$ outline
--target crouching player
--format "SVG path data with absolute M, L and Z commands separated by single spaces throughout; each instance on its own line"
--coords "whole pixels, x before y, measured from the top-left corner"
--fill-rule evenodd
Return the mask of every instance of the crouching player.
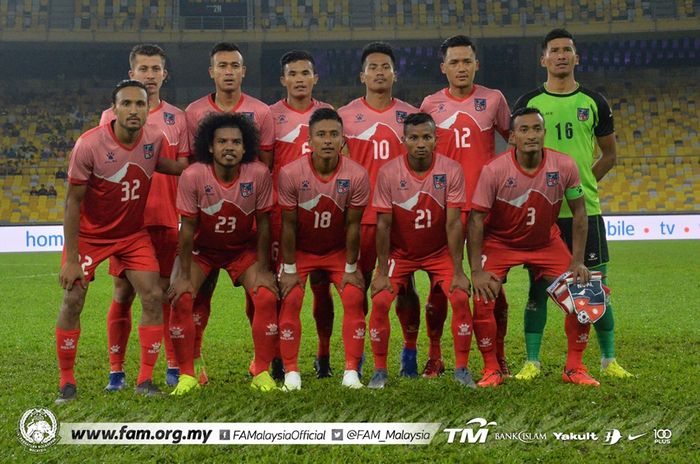
M 281 246 L 283 262 L 279 279 L 283 299 L 280 315 L 280 348 L 286 372 L 284 388 L 288 391 L 301 389 L 301 379 L 298 366 L 298 356 L 301 334 L 300 312 L 302 307 L 306 277 L 313 271 L 326 271 L 339 292 L 343 306 L 343 338 L 345 353 L 345 369 L 342 385 L 351 388 L 362 388 L 357 370 L 363 353 L 366 325 L 363 311 L 364 293 L 364 280 L 357 266 L 360 240 L 360 221 L 370 194 L 368 174 L 361 165 L 340 154 L 343 141 L 343 121 L 334 109 L 325 108 L 314 111 L 309 121 L 309 141 L 312 152 L 283 167 L 279 177 L 279 199 L 282 210 Z
M 463 235 L 460 217 L 465 200 L 464 176 L 460 165 L 455 161 L 434 152 L 436 126 L 432 117 L 424 113 L 414 113 L 404 120 L 404 143 L 408 153 L 389 162 L 379 171 L 373 204 L 378 213 L 376 244 L 378 259 L 378 270 L 371 284 L 372 304 L 370 320 L 370 336 L 375 364 L 375 371 L 368 387 L 383 388 L 388 381 L 387 358 L 390 331 L 389 310 L 400 287 L 406 286 L 412 273 L 421 269 L 429 273 L 431 289 L 439 285 L 452 305 L 452 330 L 456 360 L 454 377 L 458 382 L 471 388 L 475 386 L 467 367 L 471 340 L 472 322 L 469 306 L 470 283 L 462 268 L 463 246 Z
M 568 270 L 573 272 L 573 279 L 585 283 L 590 279 L 590 273 L 583 263 L 584 246 L 587 234 L 587 221 L 583 192 L 575 162 L 567 155 L 543 148 L 545 133 L 543 116 L 536 108 L 523 108 L 512 113 L 509 143 L 515 147 L 487 164 L 481 173 L 474 196 L 468 226 L 468 249 L 474 289 L 474 326 L 479 348 L 484 359 L 484 375 L 478 383 L 480 387 L 499 386 L 503 381 L 503 374 L 500 370 L 495 349 L 496 323 L 494 316 L 495 299 L 510 268 L 524 264 L 539 276 L 551 281 Z M 582 356 L 587 344 L 590 325 L 579 323 L 574 313 L 566 316 L 565 329 L 568 340 L 568 352 L 563 378 L 565 382 L 598 386 L 598 382 L 588 374 L 582 362 Z M 565 197 L 573 214 L 573 258 L 562 239 L 556 221 Z
M 199 387 L 194 368 L 195 340 L 195 326 L 193 318 L 193 297 L 211 272 L 216 269 L 225 269 L 234 283 L 241 283 L 255 306 L 252 328 L 255 355 L 251 370 L 253 377 L 252 387 L 264 391 L 274 390 L 276 386 L 268 371 L 275 349 L 277 331 L 269 329 L 277 325 L 276 305 L 277 291 L 274 277 L 269 270 L 270 231 L 268 215 L 273 203 L 271 176 L 266 166 L 256 161 L 259 148 L 259 137 L 256 127 L 242 114 L 217 113 L 207 116 L 200 124 L 195 137 L 193 153 L 197 162 L 191 166 L 182 174 L 178 188 L 177 207 L 183 219 L 179 236 L 179 258 L 168 293 L 173 303 L 170 324 L 170 331 L 180 371 L 179 381 L 173 395 L 183 395 Z

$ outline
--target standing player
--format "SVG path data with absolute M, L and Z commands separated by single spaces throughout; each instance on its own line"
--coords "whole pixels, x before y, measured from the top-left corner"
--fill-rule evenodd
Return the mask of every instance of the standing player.
M 94 271 L 100 263 L 111 256 L 115 257 L 115 268 L 119 274 L 124 274 L 141 298 L 143 311 L 139 333 L 141 348 L 141 363 L 135 390 L 139 394 L 152 395 L 161 393 L 152 381 L 152 372 L 158 356 L 163 336 L 162 290 L 159 285 L 159 268 L 154 249 L 144 225 L 144 214 L 152 176 L 155 171 L 178 176 L 185 166 L 161 154 L 170 149 L 168 140 L 158 127 L 146 124 L 148 112 L 148 95 L 146 87 L 140 81 L 126 80 L 119 83 L 112 92 L 113 110 L 116 116 L 115 121 L 89 130 L 78 139 L 72 152 L 68 174 L 69 180 L 64 218 L 64 232 L 65 238 L 59 282 L 65 290 L 56 328 L 56 346 L 60 371 L 60 394 L 56 402 L 62 403 L 76 399 L 76 381 L 74 375 L 74 365 L 80 331 L 80 317 L 84 304 L 89 282 L 94 278 Z
M 407 153 L 385 165 L 379 172 L 373 203 L 378 215 L 376 241 L 378 260 L 378 270 L 371 285 L 372 305 L 370 320 L 370 337 L 375 363 L 375 371 L 368 387 L 383 388 L 388 381 L 387 358 L 390 330 L 388 314 L 392 303 L 400 287 L 407 285 L 415 271 L 423 269 L 430 275 L 431 287 L 440 286 L 452 305 L 452 330 L 456 360 L 454 378 L 464 386 L 475 387 L 467 367 L 472 333 L 472 320 L 469 308 L 470 283 L 462 268 L 464 236 L 460 217 L 465 197 L 463 172 L 458 163 L 434 152 L 436 142 L 435 123 L 425 112 L 408 115 L 405 121 L 404 137 Z
M 465 233 L 468 210 L 482 167 L 495 156 L 495 136 L 497 132 L 507 140 L 510 112 L 502 92 L 473 83 L 479 66 L 474 43 L 465 35 L 456 35 L 445 40 L 440 48 L 443 61 L 439 67 L 448 80 L 448 87 L 425 98 L 420 110 L 431 115 L 437 123 L 437 151 L 460 163 L 465 177 L 466 203 L 462 217 L 463 227 Z M 432 290 L 426 309 L 426 324 L 430 342 L 429 359 L 423 371 L 423 377 L 436 377 L 444 372 L 440 342 L 447 313 L 447 300 L 437 287 Z M 507 374 L 508 370 L 504 350 L 504 340 L 507 329 L 507 301 L 503 292 L 498 296 L 495 312 L 498 325 L 498 333 L 496 339 L 497 354 L 501 371 Z
M 587 226 L 584 197 L 575 163 L 566 155 L 543 147 L 545 134 L 544 119 L 536 108 L 522 108 L 514 112 L 511 119 L 511 133 L 509 142 L 516 147 L 498 157 L 484 167 L 474 194 L 468 228 L 468 250 L 474 289 L 474 326 L 479 348 L 484 359 L 484 371 L 482 379 L 477 383 L 481 387 L 495 387 L 503 383 L 503 374 L 500 370 L 493 344 L 496 333 L 496 322 L 494 316 L 495 299 L 510 268 L 525 264 L 541 278 L 550 282 L 568 270 L 573 272 L 574 281 L 587 282 L 591 275 L 582 262 Z M 582 362 L 582 356 L 588 341 L 589 325 L 579 323 L 574 313 L 566 316 L 565 328 L 568 340 L 568 349 L 566 366 L 562 375 L 564 381 L 577 384 L 599 386 L 598 382 L 588 374 Z M 556 219 L 565 197 L 573 214 L 573 258 L 560 236 Z
M 170 328 L 181 373 L 174 395 L 184 395 L 199 387 L 194 365 L 195 345 L 195 326 L 193 316 L 193 297 L 199 290 L 212 269 L 226 269 L 233 283 L 241 283 L 255 306 L 252 328 L 255 356 L 250 368 L 253 375 L 252 387 L 264 391 L 275 390 L 275 384 L 268 371 L 277 343 L 276 284 L 269 267 L 270 232 L 269 227 L 269 212 L 273 205 L 272 184 L 268 169 L 261 163 L 257 162 L 258 134 L 254 124 L 242 114 L 211 114 L 201 122 L 195 137 L 194 153 L 198 162 L 189 167 L 182 175 L 178 189 L 177 205 L 182 217 L 179 245 L 180 250 L 178 271 L 169 292 L 174 305 Z
M 333 108 L 329 104 L 312 99 L 312 91 L 318 80 L 313 57 L 306 51 L 294 50 L 284 54 L 280 60 L 281 72 L 280 82 L 287 91 L 287 97 L 270 106 L 275 130 L 275 139 L 273 151 L 273 184 L 277 192 L 279 173 L 282 167 L 311 152 L 309 141 L 308 122 L 314 111 L 320 108 Z M 333 302 L 330 292 L 330 283 L 326 273 L 313 271 L 310 275 L 310 285 L 314 296 L 313 313 L 319 338 L 317 356 L 313 364 L 318 378 L 330 377 L 332 373 L 330 365 L 329 348 L 334 319 Z M 279 264 L 278 259 L 281 228 L 281 210 L 278 203 L 271 214 L 273 264 Z
M 235 43 L 221 42 L 214 45 L 210 53 L 210 61 L 209 74 L 215 85 L 215 92 L 207 95 L 193 102 L 186 108 L 186 112 L 191 145 L 199 124 L 206 115 L 212 113 L 242 113 L 256 124 L 260 135 L 259 159 L 269 167 L 272 165 L 272 152 L 274 140 L 274 126 L 269 108 L 266 104 L 242 91 L 242 85 L 246 70 L 241 50 Z M 206 374 L 202 374 L 204 370 L 200 351 L 203 333 L 207 325 L 211 307 L 211 299 L 218 277 L 218 270 L 211 273 L 208 280 L 199 292 L 194 302 L 194 314 L 197 330 L 195 363 L 200 374 L 200 383 L 207 383 Z M 252 323 L 252 305 L 246 292 L 246 313 Z M 278 370 L 282 370 L 280 361 Z M 279 373 L 275 378 L 282 377 Z
M 279 179 L 279 199 L 282 210 L 282 226 L 281 247 L 283 258 L 279 280 L 283 299 L 279 322 L 280 346 L 285 368 L 285 390 L 290 391 L 302 388 L 298 365 L 298 354 L 301 337 L 300 313 L 303 301 L 306 276 L 312 271 L 326 271 L 337 288 L 343 304 L 343 337 L 345 352 L 345 369 L 342 384 L 350 388 L 361 388 L 358 371 L 363 352 L 366 325 L 363 311 L 364 281 L 357 264 L 360 241 L 360 221 L 365 207 L 369 200 L 370 189 L 367 173 L 359 164 L 341 155 L 343 140 L 343 121 L 334 109 L 324 108 L 315 111 L 309 121 L 309 140 L 311 153 L 283 167 Z
M 183 111 L 160 99 L 160 90 L 167 76 L 165 52 L 159 46 L 150 44 L 140 44 L 132 48 L 129 57 L 130 68 L 129 77 L 143 83 L 148 91 L 149 110 L 147 123 L 155 125 L 163 131 L 174 148 L 171 154 L 184 161 L 189 155 L 189 148 L 186 119 Z M 159 264 L 161 289 L 165 292 L 169 284 L 169 279 L 176 253 L 178 228 L 178 217 L 175 206 L 177 187 L 176 177 L 155 173 L 152 179 L 151 188 L 146 205 L 144 221 L 155 249 Z M 128 339 L 131 331 L 131 307 L 135 294 L 133 286 L 125 279 L 116 274 L 117 261 L 113 256 L 110 260 L 110 273 L 113 277 L 114 285 L 113 297 L 107 317 L 108 341 L 110 364 L 109 382 L 106 388 L 109 392 L 120 390 L 126 386 L 125 375 L 123 368 Z M 167 362 L 166 383 L 171 386 L 176 385 L 179 373 L 167 327 L 165 325 L 164 340 Z M 102 113 L 100 125 L 110 122 L 116 117 L 111 107 Z M 167 300 L 162 303 L 163 319 L 167 324 L 170 312 L 170 305 Z
M 547 69 L 547 81 L 539 88 L 520 97 L 514 108 L 536 107 L 544 114 L 547 132 L 544 145 L 572 156 L 578 166 L 585 195 L 589 226 L 585 254 L 585 263 L 590 269 L 607 275 L 608 251 L 604 222 L 601 212 L 598 190 L 598 183 L 614 166 L 616 159 L 616 144 L 612 112 L 605 98 L 599 93 L 580 85 L 574 78 L 574 69 L 579 60 L 573 36 L 565 29 L 554 29 L 543 39 L 541 65 Z M 540 375 L 539 353 L 542 335 L 546 321 L 547 294 L 545 282 L 535 282 L 531 274 L 530 298 L 525 312 L 525 334 L 528 360 L 516 378 L 529 380 Z M 604 375 L 620 378 L 632 377 L 630 373 L 617 363 L 615 356 L 613 308 L 607 301 L 605 314 L 594 324 L 601 352 L 601 368 Z M 564 205 L 561 211 L 558 223 L 567 244 L 572 249 L 572 211 Z M 601 156 L 597 157 L 596 145 L 600 146 Z
M 415 107 L 392 96 L 393 86 L 396 80 L 394 51 L 390 45 L 382 42 L 374 42 L 365 46 L 362 52 L 360 80 L 366 87 L 366 96 L 354 100 L 337 111 L 344 122 L 344 130 L 349 156 L 364 167 L 369 173 L 370 187 L 374 189 L 379 169 L 391 160 L 405 153 L 405 148 L 402 143 L 403 123 L 407 116 L 418 111 Z M 408 285 L 402 289 L 397 299 L 396 310 L 404 333 L 404 348 L 401 355 L 401 374 L 410 377 L 417 377 L 416 344 L 420 319 L 420 305 L 412 277 Z M 362 220 L 360 254 L 359 264 L 366 282 L 370 281 L 377 260 L 376 241 L 377 213 L 371 205 L 365 211 Z

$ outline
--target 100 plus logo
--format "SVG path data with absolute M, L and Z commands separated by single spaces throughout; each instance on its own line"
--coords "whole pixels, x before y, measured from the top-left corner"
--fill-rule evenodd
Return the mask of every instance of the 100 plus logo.
M 475 418 L 466 423 L 467 428 L 447 428 L 443 431 L 448 434 L 447 443 L 454 443 L 456 439 L 460 443 L 465 443 L 474 444 L 478 443 L 482 444 L 485 443 L 490 431 L 489 427 L 498 425 L 493 421 L 488 421 L 483 418 Z M 476 430 L 469 425 L 474 425 L 478 427 Z

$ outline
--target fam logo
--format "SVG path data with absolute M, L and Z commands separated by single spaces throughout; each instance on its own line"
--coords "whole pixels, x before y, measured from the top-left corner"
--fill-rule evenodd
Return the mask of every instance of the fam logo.
M 399 182 L 399 190 L 407 190 L 407 183 L 406 179 L 401 179 Z
M 209 196 L 213 195 L 214 191 L 213 187 L 210 185 L 208 184 L 204 186 L 204 191 L 207 196 Z
M 350 180 L 348 179 L 337 179 L 336 185 L 337 193 L 341 194 L 345 194 L 349 192 L 350 184 Z
M 363 122 L 365 121 L 365 117 L 364 114 L 360 113 L 357 113 L 355 116 L 355 121 L 356 123 Z
M 511 176 L 510 178 L 509 176 L 504 185 L 505 188 L 515 188 L 517 185 L 517 181 L 515 177 Z
M 485 98 L 475 98 L 474 101 L 474 107 L 476 111 L 481 112 L 486 110 L 487 106 L 487 102 Z
M 577 117 L 579 121 L 586 121 L 589 119 L 590 109 L 588 108 L 578 108 L 577 111 Z
M 445 188 L 446 184 L 446 174 L 436 174 L 434 175 L 433 176 L 433 184 L 435 189 L 437 190 L 441 190 Z
M 396 122 L 400 124 L 403 124 L 408 115 L 408 113 L 404 111 L 396 111 L 395 118 L 396 116 Z
M 553 187 L 558 185 L 559 183 L 559 172 L 557 171 L 555 172 L 547 172 L 546 175 L 546 183 L 548 187 Z
M 301 190 L 305 191 L 310 189 L 310 184 L 309 180 L 303 180 L 301 186 Z
M 113 163 L 117 162 L 116 156 L 112 151 L 108 151 L 106 155 L 107 160 L 105 161 L 108 163 Z
M 143 146 L 144 154 L 144 158 L 147 159 L 151 159 L 154 155 L 154 148 L 153 144 L 144 144 Z
M 498 425 L 493 421 L 488 421 L 483 418 L 475 418 L 466 423 L 467 428 L 447 428 L 443 430 L 448 436 L 447 443 L 454 443 L 459 436 L 459 443 L 465 443 L 474 444 L 478 443 L 482 444 L 485 443 L 490 430 L 489 427 Z M 476 432 L 474 428 L 468 426 L 478 426 Z
M 241 114 L 249 120 L 249 121 L 254 122 L 254 112 L 240 112 L 240 114 Z
M 277 119 L 277 123 L 280 124 L 286 124 L 288 121 L 288 119 L 286 115 L 284 114 L 280 114 Z
M 242 183 L 240 184 L 240 188 L 241 196 L 245 198 L 250 197 L 253 193 L 253 184 L 252 182 L 248 182 L 246 183 Z
M 20 442 L 30 451 L 39 453 L 58 442 L 58 422 L 55 416 L 50 410 L 43 408 L 36 408 L 25 411 L 19 421 L 18 428 L 18 437 Z
M 176 121 L 175 116 L 173 113 L 165 112 L 163 113 L 164 123 L 167 125 L 174 125 Z
M 440 113 L 445 111 L 446 109 L 445 104 L 443 103 L 439 103 L 437 107 L 437 112 Z

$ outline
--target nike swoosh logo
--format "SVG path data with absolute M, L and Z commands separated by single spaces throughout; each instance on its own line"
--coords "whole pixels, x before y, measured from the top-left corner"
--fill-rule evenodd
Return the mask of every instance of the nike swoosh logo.
M 649 433 L 642 433 L 644 434 L 634 435 L 628 435 L 628 440 L 631 441 L 635 440 Z

